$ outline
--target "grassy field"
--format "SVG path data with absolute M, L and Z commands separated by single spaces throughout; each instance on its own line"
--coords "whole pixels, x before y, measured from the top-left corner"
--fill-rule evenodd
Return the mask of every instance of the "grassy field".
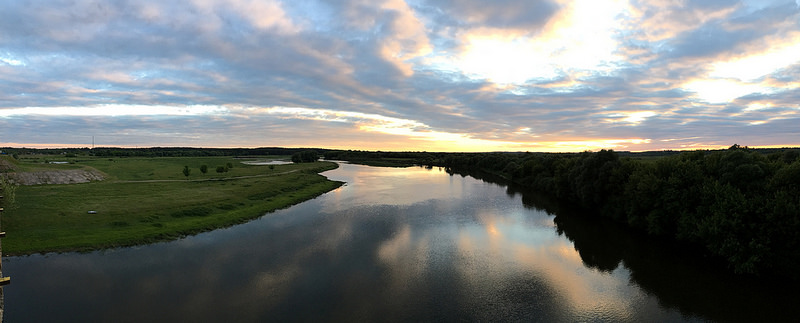
M 267 166 L 244 165 L 232 157 L 154 158 L 103 158 L 80 157 L 76 158 L 61 158 L 73 163 L 60 165 L 42 164 L 42 159 L 24 159 L 16 165 L 25 170 L 67 169 L 92 167 L 107 175 L 107 180 L 80 184 L 19 186 L 16 193 L 16 207 L 3 213 L 2 229 L 9 234 L 3 241 L 4 255 L 17 255 L 56 251 L 80 251 L 143 244 L 179 238 L 188 235 L 245 222 L 269 212 L 301 202 L 336 188 L 342 183 L 330 181 L 316 173 L 335 168 L 337 164 L 324 162 Z M 217 166 L 225 167 L 230 163 L 232 167 L 227 172 L 216 173 Z M 187 165 L 192 171 L 187 178 L 182 171 Z M 208 173 L 201 174 L 200 165 L 208 165 Z M 49 161 L 61 161 L 50 156 Z

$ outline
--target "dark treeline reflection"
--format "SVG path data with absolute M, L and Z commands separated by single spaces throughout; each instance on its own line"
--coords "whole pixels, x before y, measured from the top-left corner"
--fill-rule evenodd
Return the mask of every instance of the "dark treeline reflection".
M 499 185 L 506 185 L 508 196 L 521 195 L 523 204 L 527 207 L 542 210 L 554 216 L 557 232 L 570 240 L 586 266 L 604 272 L 610 272 L 622 265 L 630 271 L 631 282 L 657 297 L 662 306 L 679 310 L 684 315 L 702 317 L 713 321 L 730 322 L 771 322 L 788 321 L 800 316 L 800 298 L 797 291 L 800 286 L 795 282 L 775 278 L 743 276 L 730 273 L 719 259 L 707 256 L 688 245 L 679 245 L 673 242 L 644 235 L 611 220 L 585 214 L 585 210 L 557 202 L 541 194 L 517 185 L 509 184 L 501 177 L 483 173 L 450 172 L 454 175 L 469 176 Z

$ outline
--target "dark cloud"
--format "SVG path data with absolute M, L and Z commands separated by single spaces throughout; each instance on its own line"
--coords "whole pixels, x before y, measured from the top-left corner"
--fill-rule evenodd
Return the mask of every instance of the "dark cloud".
M 726 8 L 740 8 L 724 18 L 712 19 L 697 28 L 685 31 L 668 42 L 668 58 L 714 57 L 720 55 L 738 55 L 745 51 L 747 46 L 755 43 L 763 46 L 768 44 L 760 42 L 765 38 L 771 37 L 778 33 L 783 32 L 787 23 L 795 29 L 800 19 L 800 11 L 792 1 L 772 6 L 766 6 L 757 10 L 746 10 L 752 8 L 739 6 L 737 1 L 715 1 L 707 3 L 701 0 L 703 4 L 696 7 L 700 10 L 720 10 Z
M 800 17 L 800 7 L 793 1 L 785 1 L 780 3 L 770 4 L 766 4 L 756 10 L 750 11 L 739 10 L 743 12 L 738 13 L 728 22 L 731 26 L 757 28 L 763 29 L 768 28 L 775 28 L 785 23 L 796 23 Z
M 433 7 L 428 12 L 437 12 L 440 16 L 448 17 L 442 20 L 455 22 L 459 25 L 471 27 L 518 28 L 534 28 L 542 26 L 559 10 L 559 5 L 555 2 L 546 0 L 524 1 L 504 0 L 491 2 L 475 0 L 460 1 L 450 0 L 429 0 L 424 2 L 423 6 Z
M 709 24 L 698 29 L 687 32 L 681 35 L 672 41 L 670 47 L 672 48 L 667 56 L 671 59 L 675 59 L 699 57 L 713 57 L 721 54 L 728 53 L 737 48 L 738 45 L 758 39 L 763 36 L 762 31 L 754 30 L 729 30 L 720 24 Z

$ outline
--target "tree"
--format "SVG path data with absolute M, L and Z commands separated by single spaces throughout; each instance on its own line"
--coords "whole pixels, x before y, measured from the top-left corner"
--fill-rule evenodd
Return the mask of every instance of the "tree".
M 188 166 L 184 166 L 183 173 L 186 177 L 188 181 L 189 174 L 190 176 L 191 171 Z
M 0 199 L 0 206 L 3 206 L 6 210 L 10 210 L 15 208 L 15 194 L 17 185 L 4 176 L 0 176 L 0 196 L 3 196 Z
M 206 165 L 201 165 L 200 168 L 201 173 L 205 175 L 208 171 L 208 166 Z
M 219 173 L 227 172 L 227 168 L 224 166 L 217 166 L 216 168 L 216 172 Z
M 270 165 L 268 166 L 270 170 L 274 170 L 274 165 Z
M 306 150 L 308 151 L 304 151 L 296 153 L 292 155 L 292 162 L 297 163 L 314 162 L 318 160 L 319 156 L 317 152 L 312 150 Z

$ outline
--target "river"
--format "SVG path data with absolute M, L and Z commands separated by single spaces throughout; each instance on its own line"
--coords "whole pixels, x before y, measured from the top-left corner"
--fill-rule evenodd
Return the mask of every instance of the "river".
M 668 245 L 631 234 L 611 223 L 547 213 L 554 208 L 531 194 L 468 176 L 450 175 L 438 168 L 381 168 L 344 164 L 324 175 L 348 184 L 317 198 L 243 224 L 164 243 L 86 253 L 51 254 L 3 258 L 3 274 L 12 277 L 12 284 L 4 287 L 5 322 L 146 322 L 384 321 L 526 321 L 555 322 L 596 321 L 622 322 L 707 321 L 789 321 L 798 317 L 799 297 L 783 285 L 738 278 Z

